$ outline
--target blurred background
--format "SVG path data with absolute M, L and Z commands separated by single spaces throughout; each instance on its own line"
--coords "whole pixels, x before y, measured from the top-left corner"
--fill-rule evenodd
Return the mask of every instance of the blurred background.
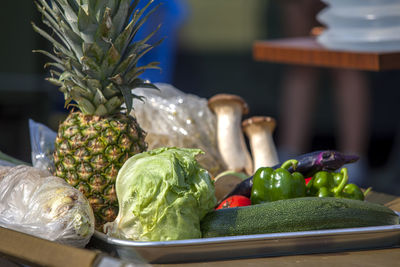
M 279 150 L 283 153 L 280 145 L 284 142 L 280 126 L 282 115 L 282 88 L 288 78 L 285 74 L 290 66 L 254 61 L 252 57 L 252 44 L 256 40 L 288 37 L 283 16 L 285 6 L 279 3 L 287 1 L 250 0 L 169 0 L 158 10 L 163 14 L 154 19 L 153 24 L 159 24 L 159 18 L 163 18 L 163 27 L 159 34 L 167 37 L 163 44 L 155 51 L 153 56 L 159 59 L 164 70 L 161 74 L 157 72 L 146 74 L 154 82 L 166 82 L 185 92 L 208 98 L 218 93 L 227 93 L 241 95 L 249 104 L 250 112 L 246 117 L 257 115 L 267 115 L 277 119 L 277 127 L 274 137 Z M 44 80 L 48 72 L 42 67 L 47 60 L 42 55 L 32 53 L 33 49 L 51 49 L 48 43 L 31 29 L 31 20 L 40 25 L 40 17 L 31 1 L 4 1 L 3 6 L 4 13 L 0 18 L 2 29 L 0 72 L 0 151 L 25 161 L 30 161 L 30 149 L 28 119 L 31 118 L 47 125 L 54 130 L 66 114 L 63 104 L 63 96 L 57 89 Z M 364 160 L 362 175 L 365 183 L 373 186 L 375 190 L 388 193 L 400 194 L 400 146 L 399 142 L 400 110 L 400 71 L 388 71 L 386 72 L 364 72 L 369 85 L 370 103 Z M 314 103 L 307 138 L 301 152 L 307 152 L 319 149 L 338 149 L 337 130 L 339 122 L 336 115 L 338 111 L 334 101 L 334 89 L 329 69 L 319 69 L 321 78 L 317 84 L 318 97 Z

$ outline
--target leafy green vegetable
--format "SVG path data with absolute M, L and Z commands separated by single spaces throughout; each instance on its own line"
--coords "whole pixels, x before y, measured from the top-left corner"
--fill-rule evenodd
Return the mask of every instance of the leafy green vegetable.
M 194 157 L 204 152 L 198 149 L 176 148 L 160 148 L 154 150 L 135 155 L 126 162 L 119 172 L 116 182 L 116 190 L 120 208 L 119 213 L 115 221 L 106 225 L 107 234 L 120 238 L 145 241 L 161 241 L 196 238 L 201 238 L 200 221 L 216 204 L 214 185 L 207 171 L 200 166 Z

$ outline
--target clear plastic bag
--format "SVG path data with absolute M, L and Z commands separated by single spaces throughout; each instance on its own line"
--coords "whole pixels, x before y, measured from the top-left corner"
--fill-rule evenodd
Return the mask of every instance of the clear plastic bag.
M 31 147 L 31 157 L 33 166 L 39 169 L 47 170 L 53 173 L 54 169 L 54 159 L 53 161 L 54 144 L 56 137 L 56 132 L 53 131 L 46 126 L 42 124 L 38 123 L 31 119 L 29 119 L 29 124 Z
M 89 241 L 94 231 L 94 217 L 93 212 L 87 199 L 76 189 L 68 185 L 65 181 L 60 178 L 52 176 L 47 171 L 27 166 L 20 165 L 15 167 L 0 167 L 0 226 L 25 233 L 52 241 L 77 247 L 84 247 Z
M 209 109 L 207 103 L 207 99 L 201 98 L 195 95 L 185 93 L 168 84 L 157 83 L 156 85 L 160 90 L 141 88 L 136 89 L 132 92 L 137 95 L 145 97 L 144 102 L 138 100 L 134 100 L 133 105 L 134 109 L 132 113 L 137 119 L 141 127 L 147 132 L 147 136 L 146 140 L 149 146 L 149 150 L 161 147 L 175 147 L 198 148 L 204 151 L 204 155 L 199 156 L 198 162 L 214 176 L 226 169 L 217 148 L 216 121 L 215 115 Z

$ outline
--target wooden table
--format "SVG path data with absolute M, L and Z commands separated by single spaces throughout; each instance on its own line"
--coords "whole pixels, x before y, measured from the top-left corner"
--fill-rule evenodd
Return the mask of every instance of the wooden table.
M 175 265 L 153 265 L 156 266 L 161 266 L 170 267 L 174 266 L 185 267 L 217 267 L 221 266 L 238 267 L 253 267 L 257 266 L 278 267 L 301 267 L 305 266 L 310 267 L 371 267 L 389 267 L 399 266 L 400 260 L 400 248 L 392 248 L 390 249 L 358 251 L 323 254 L 276 257 L 252 259 L 230 261 L 208 262 L 187 264 Z
M 353 52 L 336 50 L 332 50 L 325 48 L 318 43 L 314 37 L 305 37 L 303 38 L 294 38 L 260 41 L 256 41 L 253 46 L 253 56 L 256 61 L 275 62 L 275 63 L 296 64 L 321 67 L 344 68 L 372 71 L 379 71 L 400 69 L 400 52 Z

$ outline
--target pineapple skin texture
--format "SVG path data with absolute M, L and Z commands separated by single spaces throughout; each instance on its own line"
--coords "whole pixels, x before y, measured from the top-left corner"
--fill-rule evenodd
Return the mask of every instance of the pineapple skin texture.
M 55 144 L 54 160 L 55 164 L 55 175 L 64 179 L 71 185 L 81 191 L 89 201 L 94 212 L 96 225 L 96 230 L 102 231 L 102 226 L 107 222 L 114 221 L 118 213 L 118 201 L 116 196 L 115 183 L 118 172 L 126 160 L 132 156 L 147 150 L 147 144 L 145 141 L 146 133 L 142 130 L 134 117 L 120 113 L 106 116 L 89 115 L 85 115 L 80 112 L 71 112 L 63 123 L 60 124 Z

